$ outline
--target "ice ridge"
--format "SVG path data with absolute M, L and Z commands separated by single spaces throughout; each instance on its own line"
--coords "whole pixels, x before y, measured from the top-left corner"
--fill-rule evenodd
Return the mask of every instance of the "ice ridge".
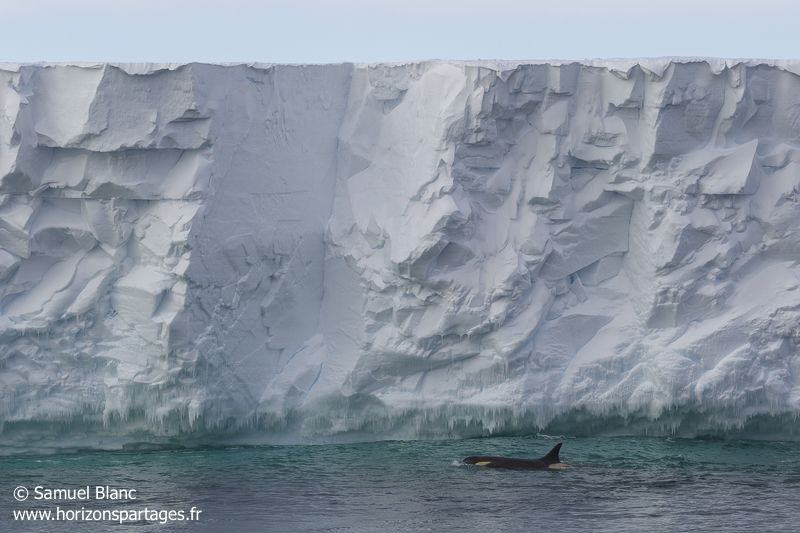
M 0 265 L 0 454 L 209 444 L 329 442 L 398 438 L 430 438 L 552 431 L 574 434 L 734 435 L 794 440 L 800 432 L 800 63 L 779 61 L 662 58 L 579 62 L 427 62 L 361 65 L 62 64 L 0 65 Z

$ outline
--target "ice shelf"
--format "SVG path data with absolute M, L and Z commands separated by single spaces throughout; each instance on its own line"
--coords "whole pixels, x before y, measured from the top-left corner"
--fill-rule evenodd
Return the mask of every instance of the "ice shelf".
M 0 133 L 0 454 L 236 443 L 313 443 L 522 433 L 700 435 L 797 439 L 800 426 L 800 62 L 661 57 L 657 59 L 567 62 L 446 62 L 316 65 L 232 64 L 228 65 L 0 64 Z

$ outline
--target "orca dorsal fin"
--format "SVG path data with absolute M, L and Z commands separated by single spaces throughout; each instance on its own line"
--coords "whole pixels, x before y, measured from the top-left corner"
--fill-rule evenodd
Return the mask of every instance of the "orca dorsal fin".
M 550 464 L 560 463 L 559 454 L 560 449 L 563 443 L 558 443 L 548 454 L 541 459 L 544 462 Z

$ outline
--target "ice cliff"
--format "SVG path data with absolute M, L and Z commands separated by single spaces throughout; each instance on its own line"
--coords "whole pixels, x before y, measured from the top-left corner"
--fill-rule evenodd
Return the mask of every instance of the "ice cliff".
M 0 65 L 0 303 L 0 453 L 218 443 L 321 442 L 390 438 L 423 438 L 531 432 L 727 435 L 797 438 L 800 424 L 800 63 L 693 59 L 548 63 L 440 62 L 378 65 Z

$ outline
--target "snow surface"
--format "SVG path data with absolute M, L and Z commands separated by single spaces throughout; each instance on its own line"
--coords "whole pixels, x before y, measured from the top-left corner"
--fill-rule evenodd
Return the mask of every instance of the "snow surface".
M 286 443 L 467 436 L 542 431 L 587 434 L 741 435 L 788 439 L 800 436 L 800 81 L 798 61 L 663 59 L 568 62 L 429 62 L 382 65 L 2 65 L 0 101 L 0 454 L 231 443 Z

